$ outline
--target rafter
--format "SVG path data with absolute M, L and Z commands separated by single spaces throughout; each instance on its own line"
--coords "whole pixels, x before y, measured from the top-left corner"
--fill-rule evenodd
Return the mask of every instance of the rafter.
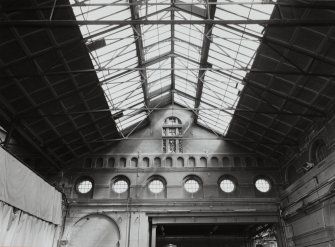
M 140 76 L 142 83 L 141 82 L 144 98 L 144 102 L 147 108 L 149 105 L 148 94 L 148 90 L 147 75 L 144 64 L 145 59 L 144 58 L 144 52 L 141 28 L 139 24 L 135 24 L 133 25 L 132 25 L 134 33 L 134 37 L 138 37 L 135 40 L 136 48 L 136 52 L 138 59 L 138 67 L 140 68 L 144 68 L 144 70 L 140 71 Z M 131 17 L 134 21 L 139 19 L 139 6 L 134 5 L 130 5 L 130 7 Z M 136 0 L 131 0 L 128 2 L 132 3 L 136 2 Z
M 173 24 L 184 25 L 190 24 L 197 25 L 205 24 L 220 25 L 257 25 L 277 27 L 284 27 L 313 26 L 335 26 L 335 19 L 330 19 L 287 19 L 253 20 L 248 19 L 242 20 L 80 20 L 21 20 L 7 20 L 0 22 L 0 27 L 45 27 L 74 27 L 80 25 L 157 25 L 169 25 Z
M 207 62 L 210 47 L 212 31 L 213 26 L 212 24 L 209 24 L 205 25 L 201 55 L 200 64 L 200 68 L 204 68 L 211 67 Z M 203 88 L 203 81 L 205 74 L 205 70 L 199 70 L 198 77 L 196 93 L 195 108 L 199 108 L 201 100 Z M 215 16 L 216 5 L 207 5 L 208 12 L 207 17 L 208 20 L 213 20 Z M 194 120 L 196 123 L 198 119 L 198 115 L 199 111 L 197 111 L 197 114 L 194 114 Z M 216 0 L 208 0 L 208 2 L 214 3 L 218 1 Z
M 171 97 L 171 102 L 174 103 L 174 99 L 175 81 L 175 71 L 173 70 L 171 70 L 171 93 L 170 91 Z M 175 52 L 175 25 L 173 24 L 171 24 L 171 53 L 174 54 Z M 171 69 L 175 68 L 175 58 L 173 55 L 171 58 Z M 175 13 L 173 9 L 171 11 L 171 20 L 174 21 L 175 17 Z M 171 0 L 172 7 L 174 7 L 175 0 Z

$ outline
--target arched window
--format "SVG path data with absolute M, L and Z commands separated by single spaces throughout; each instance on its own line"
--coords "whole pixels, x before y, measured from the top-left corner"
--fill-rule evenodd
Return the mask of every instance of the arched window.
M 94 186 L 94 181 L 91 177 L 85 176 L 78 178 L 75 183 L 75 190 L 78 196 L 78 197 L 87 198 L 92 198 L 93 194 Z
M 131 160 L 131 167 L 135 168 L 138 167 L 138 159 L 135 157 L 134 156 Z
M 167 186 L 166 180 L 162 177 L 157 175 L 154 175 L 148 179 L 147 182 L 147 187 L 149 194 L 147 194 L 153 196 L 156 198 L 166 198 Z
M 159 157 L 155 157 L 154 160 L 154 167 L 161 167 L 161 159 Z
M 115 166 L 115 159 L 112 157 L 108 159 L 108 167 L 110 168 L 114 168 Z
M 148 157 L 144 157 L 143 160 L 143 167 L 150 167 L 150 161 Z
M 195 158 L 194 157 L 190 157 L 189 160 L 189 167 L 195 167 L 196 165 Z
M 184 167 L 184 159 L 182 157 L 178 157 L 177 162 L 177 167 Z
M 219 166 L 218 162 L 219 164 L 218 159 L 217 157 L 212 157 L 211 159 L 211 163 L 210 161 L 212 167 L 218 167 Z
M 163 152 L 166 153 L 182 153 L 183 151 L 182 132 L 182 123 L 180 119 L 176 117 L 172 116 L 166 118 L 163 125 L 162 129 L 163 145 Z
M 236 167 L 240 167 L 241 165 L 241 161 L 240 157 L 234 157 L 234 166 Z
M 195 175 L 188 175 L 183 179 L 183 183 L 184 191 L 187 193 L 184 195 L 190 195 L 193 199 L 193 195 L 197 195 L 195 196 L 197 197 L 201 196 L 203 183 L 202 182 L 201 178 Z
M 263 177 L 256 179 L 254 186 L 255 184 L 256 189 L 260 192 L 265 193 L 269 192 L 271 188 L 271 184 L 269 179 Z
M 201 157 L 200 160 L 200 167 L 207 167 L 207 159 L 205 157 Z
M 230 161 L 228 157 L 223 157 L 222 160 L 224 168 L 226 166 L 230 166 Z
M 121 165 L 119 165 L 122 169 L 122 167 L 126 167 L 126 158 L 120 158 L 120 163 L 119 164 Z
M 167 157 L 166 160 L 166 167 L 172 167 L 172 158 L 171 157 Z
M 233 180 L 227 178 L 220 180 L 220 188 L 223 192 L 228 193 L 230 193 L 234 191 L 236 187 L 236 185 Z
M 327 148 L 324 142 L 324 141 L 319 139 L 319 140 L 314 141 L 310 150 L 310 157 L 311 161 L 315 164 L 317 164 L 323 160 L 327 155 Z
M 103 159 L 100 157 L 96 159 L 96 168 L 103 168 Z
M 120 175 L 121 176 L 117 176 L 112 179 L 112 185 L 111 183 L 112 191 L 115 193 L 120 197 L 121 197 L 121 193 L 124 198 L 128 197 L 129 191 L 130 182 L 128 178 L 124 176 Z

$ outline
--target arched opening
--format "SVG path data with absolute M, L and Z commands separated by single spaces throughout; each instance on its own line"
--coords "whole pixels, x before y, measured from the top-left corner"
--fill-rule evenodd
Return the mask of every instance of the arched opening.
M 167 157 L 166 160 L 166 167 L 172 167 L 172 158 L 171 157 Z
M 205 157 L 201 157 L 200 160 L 200 167 L 207 167 L 207 159 Z
M 177 167 L 184 167 L 184 159 L 182 157 L 178 157 L 177 162 Z
M 134 168 L 138 167 L 138 159 L 135 157 L 134 156 L 131 160 L 131 167 Z
M 181 137 L 182 137 L 182 123 L 180 119 L 174 116 L 170 116 L 164 120 L 164 123 L 162 127 L 162 135 L 163 139 L 162 144 L 162 148 L 164 153 L 182 153 L 183 151 L 183 145 Z
M 196 165 L 195 158 L 194 157 L 190 157 L 189 160 L 189 167 L 195 167 Z
M 154 167 L 161 167 L 161 159 L 159 157 L 155 157 L 154 160 Z
M 103 159 L 100 157 L 96 159 L 96 168 L 103 168 Z
M 212 157 L 211 160 L 210 165 L 213 167 L 218 167 L 219 165 L 218 158 L 216 157 Z
M 143 160 L 143 167 L 149 167 L 150 166 L 150 162 L 148 157 L 144 157 Z
M 234 166 L 237 167 L 241 167 L 242 165 L 240 157 L 234 157 Z
M 230 166 L 230 161 L 228 157 L 223 157 L 222 159 L 223 165 L 224 167 L 229 166 Z
M 108 167 L 110 168 L 114 168 L 115 166 L 115 159 L 112 157 L 108 159 Z
M 114 221 L 107 217 L 103 215 L 88 215 L 77 222 L 73 227 L 70 236 L 68 244 L 69 247 L 94 247 L 98 245 L 100 247 L 105 247 L 118 246 L 118 244 L 120 237 L 119 229 L 118 228 Z
M 126 158 L 120 158 L 119 166 L 122 168 L 122 167 L 126 167 Z

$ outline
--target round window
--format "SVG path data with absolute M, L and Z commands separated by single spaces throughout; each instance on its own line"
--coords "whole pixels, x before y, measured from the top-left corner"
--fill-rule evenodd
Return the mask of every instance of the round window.
M 163 191 L 164 187 L 164 186 L 163 182 L 157 179 L 153 180 L 149 183 L 149 187 L 148 185 L 150 191 L 155 194 L 157 194 Z
M 190 193 L 194 193 L 198 191 L 200 187 L 199 182 L 193 179 L 190 179 L 186 181 L 184 185 L 185 190 Z
M 257 179 L 255 183 L 255 185 L 257 189 L 258 191 L 259 189 L 259 191 L 264 193 L 269 191 L 270 189 L 270 184 L 268 180 L 261 178 L 263 179 Z
M 79 193 L 84 194 L 85 194 L 91 191 L 93 187 L 93 183 L 90 181 L 85 179 L 85 180 L 80 181 L 77 185 L 77 189 Z
M 115 192 L 119 194 L 123 193 L 127 191 L 129 186 L 127 182 L 124 180 L 119 180 L 115 181 L 112 187 Z
M 232 180 L 228 179 L 223 179 L 220 184 L 220 186 L 221 190 L 227 193 L 230 193 L 234 191 L 235 189 L 235 184 Z

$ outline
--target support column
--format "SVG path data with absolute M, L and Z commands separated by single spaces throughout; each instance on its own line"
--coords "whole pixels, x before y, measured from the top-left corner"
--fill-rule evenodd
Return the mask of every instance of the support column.
M 277 246 L 280 247 L 286 247 L 286 243 L 283 235 L 284 228 L 283 230 L 280 224 L 281 223 L 278 223 L 275 228 L 275 233 L 277 242 Z
M 157 225 L 152 225 L 151 234 L 151 247 L 156 247 L 156 233 Z

